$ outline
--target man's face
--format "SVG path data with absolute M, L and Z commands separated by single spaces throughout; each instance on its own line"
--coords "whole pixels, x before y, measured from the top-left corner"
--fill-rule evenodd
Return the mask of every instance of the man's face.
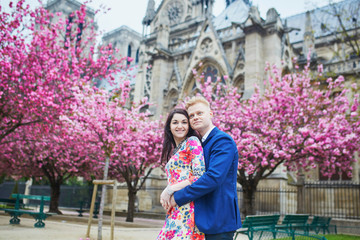
M 202 137 L 211 127 L 212 125 L 211 119 L 213 115 L 212 111 L 204 104 L 200 102 L 191 106 L 187 109 L 190 119 L 190 123 L 191 127 L 199 132 Z

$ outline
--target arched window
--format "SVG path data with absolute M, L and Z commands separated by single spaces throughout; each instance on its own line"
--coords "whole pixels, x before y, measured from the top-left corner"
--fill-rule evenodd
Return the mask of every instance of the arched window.
M 217 66 L 211 63 L 208 62 L 203 65 L 197 70 L 198 74 L 202 76 L 201 81 L 201 83 L 199 83 L 198 84 L 194 78 L 193 83 L 194 81 L 191 91 L 191 95 L 196 95 L 196 94 L 201 92 L 199 86 L 200 85 L 205 81 L 211 80 L 213 89 L 213 93 L 215 94 L 217 86 L 217 84 L 226 85 L 225 79 L 224 79 L 223 75 Z M 220 81 L 217 80 L 220 78 Z
M 83 22 L 80 22 L 78 25 L 78 32 L 76 38 L 76 47 L 78 47 L 80 45 L 81 39 L 82 34 L 84 25 L 83 26 Z
M 136 54 L 135 63 L 138 64 L 139 60 L 139 49 L 137 49 Z
M 128 47 L 128 51 L 127 56 L 129 59 L 131 56 L 131 46 L 129 43 Z M 129 63 L 131 62 L 127 60 L 127 65 L 131 64 Z
M 216 89 L 216 87 L 219 82 L 222 86 L 227 84 L 224 77 L 224 72 L 219 64 L 211 60 L 207 59 L 203 59 L 203 62 L 200 62 L 196 68 L 196 74 L 190 74 L 184 85 L 184 87 L 182 91 L 181 96 L 193 96 L 200 92 L 200 85 L 204 83 L 209 77 L 211 80 L 212 84 L 211 84 L 214 88 L 214 92 Z M 220 81 L 218 82 L 218 78 L 220 78 Z
M 64 45 L 66 49 L 70 46 L 67 44 L 68 38 L 70 42 L 71 40 L 71 28 L 73 23 L 74 15 L 72 12 L 68 17 L 68 19 L 66 21 L 66 28 L 64 40 Z
M 291 73 L 291 72 L 288 66 L 285 66 L 282 71 L 282 76 L 286 75 Z
M 207 82 L 208 78 L 211 78 L 211 81 L 214 82 L 217 80 L 218 72 L 219 71 L 215 68 L 211 66 L 207 66 L 204 70 L 204 78 Z
M 214 83 L 216 82 L 218 77 L 221 77 L 221 82 L 224 83 L 225 83 L 223 77 L 219 71 L 218 68 L 211 64 L 205 64 L 197 71 L 201 74 L 203 74 L 205 82 L 206 81 L 207 81 L 209 77 L 212 80 L 210 81 Z
M 237 93 L 241 95 L 242 96 L 244 92 L 245 88 L 245 82 L 244 75 L 242 74 L 235 78 L 233 85 L 237 88 Z

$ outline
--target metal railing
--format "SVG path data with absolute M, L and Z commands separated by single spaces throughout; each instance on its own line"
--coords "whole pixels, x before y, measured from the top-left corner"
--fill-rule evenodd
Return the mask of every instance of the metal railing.
M 297 207 L 297 189 L 258 189 L 255 194 L 255 204 L 254 202 L 255 210 L 257 215 L 274 214 L 279 214 L 283 215 L 296 213 Z M 238 188 L 238 194 L 239 208 L 241 209 L 245 207 L 243 204 L 243 190 Z
M 349 182 L 322 181 L 313 183 L 305 183 L 305 198 L 305 214 L 324 216 L 342 219 L 360 219 L 360 184 Z M 255 195 L 255 208 L 256 214 L 281 214 L 281 215 L 298 213 L 297 208 L 297 197 L 298 193 L 296 187 L 291 187 L 284 189 L 258 189 Z M 90 202 L 92 191 L 92 186 L 61 186 L 61 191 L 59 205 L 61 207 L 74 208 L 78 208 L 79 201 Z M 164 214 L 159 201 L 159 196 L 163 189 L 158 187 L 150 187 L 142 189 L 137 196 L 136 208 L 146 213 L 157 213 Z M 37 195 L 50 195 L 50 187 L 42 185 L 32 185 L 30 194 Z M 11 190 L 16 183 L 6 183 L 0 184 L 0 192 L 3 198 L 11 195 Z M 126 187 L 121 186 L 118 192 L 124 195 L 118 198 L 123 207 L 127 205 L 127 192 Z M 243 192 L 241 188 L 238 191 L 239 208 L 243 209 Z M 144 195 L 147 195 L 146 204 L 149 204 L 149 198 L 151 200 L 152 207 L 142 210 L 145 203 Z M 19 184 L 19 193 L 23 193 L 23 184 Z M 112 190 L 108 189 L 109 193 Z
M 305 211 L 311 215 L 318 215 L 344 219 L 360 219 L 360 184 L 349 182 L 340 182 L 326 181 L 322 182 L 305 183 Z
M 305 201 L 305 210 L 304 214 L 323 216 L 342 219 L 360 219 L 360 184 L 351 182 L 323 181 L 318 182 L 313 182 L 305 183 L 304 187 L 305 187 L 304 197 Z M 298 193 L 296 188 L 291 188 L 287 189 L 258 189 L 255 195 L 255 206 L 256 214 L 281 214 L 281 215 L 298 213 L 297 204 L 297 197 Z M 243 206 L 243 193 L 241 188 L 238 191 L 239 206 L 241 210 Z

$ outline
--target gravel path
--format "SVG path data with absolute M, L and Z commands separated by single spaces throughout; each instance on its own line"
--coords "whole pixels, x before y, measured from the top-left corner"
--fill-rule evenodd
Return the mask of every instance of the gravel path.
M 0 212 L 0 240 L 75 240 L 86 239 L 87 223 L 88 218 L 86 215 L 81 218 L 76 216 L 75 213 L 71 214 L 62 212 L 65 214 L 64 215 L 58 216 L 52 216 L 45 221 L 45 228 L 39 229 L 34 227 L 35 220 L 26 216 L 21 217 L 21 223 L 18 225 L 10 225 L 9 222 L 10 217 Z M 164 222 L 161 220 L 135 218 L 133 223 L 126 223 L 124 218 L 120 217 L 116 217 L 116 220 L 114 234 L 114 240 L 155 240 Z M 102 240 L 110 240 L 110 229 L 109 218 L 108 216 L 104 216 L 102 236 Z M 91 228 L 90 235 L 90 240 L 96 240 L 98 235 L 97 221 L 93 223 Z M 247 240 L 248 238 L 244 236 L 239 236 L 236 240 Z

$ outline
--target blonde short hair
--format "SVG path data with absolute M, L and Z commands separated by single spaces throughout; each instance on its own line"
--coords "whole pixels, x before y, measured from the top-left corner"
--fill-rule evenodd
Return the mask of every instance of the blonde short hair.
M 195 96 L 191 98 L 185 103 L 185 107 L 187 111 L 188 109 L 188 108 L 198 103 L 202 103 L 208 107 L 209 107 L 210 110 L 210 104 L 204 97 L 200 96 Z

